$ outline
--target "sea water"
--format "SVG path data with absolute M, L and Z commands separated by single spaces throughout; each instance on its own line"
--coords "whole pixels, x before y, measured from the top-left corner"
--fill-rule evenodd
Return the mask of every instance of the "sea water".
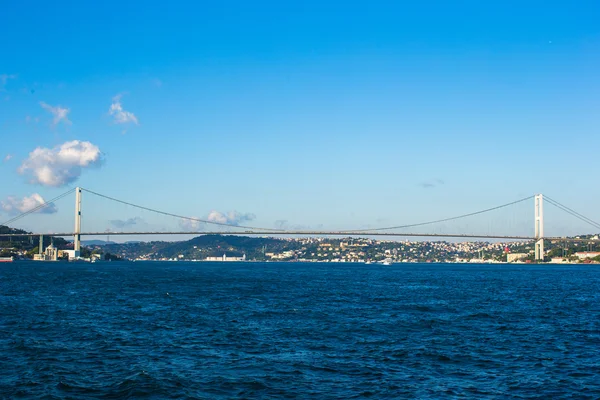
M 327 399 L 372 398 L 432 398 L 597 399 L 600 395 L 600 267 L 596 265 L 541 266 L 525 265 L 399 264 L 390 266 L 341 263 L 234 263 L 140 262 L 75 263 L 15 262 L 0 265 L 0 398 L 96 399 L 143 398 L 166 399 L 286 398 Z

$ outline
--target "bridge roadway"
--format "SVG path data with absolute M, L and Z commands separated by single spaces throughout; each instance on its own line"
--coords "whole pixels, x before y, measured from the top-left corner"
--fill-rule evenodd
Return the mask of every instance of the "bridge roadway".
M 81 236 L 112 236 L 116 235 L 123 236 L 164 235 L 237 235 L 242 236 L 246 235 L 263 236 L 355 236 L 369 237 L 371 236 L 392 237 L 416 237 L 449 238 L 484 239 L 500 239 L 511 240 L 534 241 L 539 238 L 528 236 L 494 235 L 460 234 L 441 234 L 419 233 L 380 232 L 358 231 L 284 231 L 270 230 L 268 231 L 212 231 L 214 232 L 202 231 L 136 232 L 82 232 L 78 234 Z M 70 232 L 68 233 L 39 233 L 17 234 L 0 234 L 0 237 L 47 236 L 72 237 L 76 233 Z M 544 237 L 543 240 L 558 241 L 581 242 L 598 242 L 598 239 L 567 238 L 561 237 Z

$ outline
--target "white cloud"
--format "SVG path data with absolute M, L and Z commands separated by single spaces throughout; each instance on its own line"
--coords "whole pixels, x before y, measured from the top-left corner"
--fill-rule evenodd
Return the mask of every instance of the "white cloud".
M 179 226 L 185 231 L 195 232 L 204 230 L 205 225 L 202 221 L 198 221 L 198 217 L 189 217 L 192 219 L 183 219 L 183 218 L 179 220 Z
M 257 217 L 251 213 L 247 213 L 243 214 L 237 211 L 231 211 L 226 214 L 213 210 L 208 214 L 207 219 L 208 221 L 223 224 L 235 225 L 239 225 L 245 222 L 254 220 Z
M 217 211 L 212 210 L 208 215 L 207 218 L 210 222 L 215 222 L 220 224 L 224 224 L 228 223 L 227 218 L 225 215 Z
M 67 117 L 71 109 L 63 107 L 59 105 L 54 107 L 42 101 L 40 103 L 41 107 L 50 112 L 54 116 L 52 124 L 56 125 L 62 121 L 67 124 L 71 124 L 71 122 Z
M 59 187 L 76 181 L 80 176 L 84 168 L 96 166 L 100 166 L 103 160 L 100 150 L 97 146 L 89 142 L 74 140 L 62 144 L 51 149 L 39 147 L 30 153 L 28 158 L 23 162 L 18 171 L 21 174 L 31 174 L 31 183 L 36 183 L 47 186 Z
M 127 123 L 131 122 L 137 125 L 138 121 L 137 117 L 132 113 L 128 111 L 124 111 L 121 103 L 121 99 L 122 95 L 120 94 L 114 97 L 111 105 L 109 109 L 109 115 L 112 115 L 114 118 L 114 122 L 120 124 Z
M 195 231 L 197 232 L 206 230 L 209 225 L 205 221 L 221 224 L 233 225 L 237 226 L 245 222 L 253 220 L 257 217 L 251 213 L 241 213 L 237 211 L 231 211 L 227 213 L 223 213 L 213 210 L 205 218 L 191 217 L 188 220 L 183 218 L 179 220 L 179 225 L 182 230 L 187 231 Z M 215 229 L 214 224 L 209 229 Z
M 30 211 L 39 206 L 46 203 L 42 196 L 36 193 L 35 193 L 30 196 L 19 199 L 10 195 L 6 200 L 0 202 L 1 207 L 4 212 L 15 215 Z M 54 203 L 50 203 L 36 211 L 36 213 L 48 214 L 52 214 L 58 211 Z
M 4 162 L 6 162 L 10 161 L 13 157 L 13 155 L 11 154 L 7 154 L 4 158 Z

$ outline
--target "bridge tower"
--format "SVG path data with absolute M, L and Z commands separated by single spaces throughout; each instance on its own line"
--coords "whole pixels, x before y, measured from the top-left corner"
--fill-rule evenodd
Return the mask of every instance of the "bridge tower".
M 80 257 L 80 243 L 81 221 L 81 193 L 82 191 L 80 187 L 77 187 L 75 191 L 76 196 L 75 213 L 75 219 L 74 242 L 74 257 Z
M 536 240 L 535 247 L 535 260 L 539 261 L 543 260 L 544 256 L 544 231 L 543 208 L 543 194 L 539 194 L 535 196 L 535 236 Z

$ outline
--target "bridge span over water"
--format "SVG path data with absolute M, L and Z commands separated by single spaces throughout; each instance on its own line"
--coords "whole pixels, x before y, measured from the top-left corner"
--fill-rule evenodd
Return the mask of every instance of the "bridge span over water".
M 289 230 L 285 231 L 272 231 L 268 232 L 262 231 L 157 231 L 153 232 L 141 231 L 137 231 L 121 232 L 117 231 L 104 232 L 82 232 L 78 233 L 79 236 L 140 236 L 163 235 L 167 236 L 172 235 L 214 235 L 261 236 L 265 237 L 282 236 L 312 236 L 365 237 L 412 237 L 433 238 L 498 239 L 525 241 L 534 241 L 538 238 L 531 236 L 507 235 L 452 234 L 420 233 L 386 232 L 339 231 L 327 231 L 311 230 L 307 231 L 299 230 Z M 15 237 L 49 235 L 57 237 L 72 237 L 76 235 L 76 232 L 59 232 L 57 233 L 39 233 L 17 234 L 1 234 L 0 237 Z M 544 237 L 545 240 L 593 242 L 600 242 L 600 240 L 594 239 L 557 237 Z
M 530 241 L 535 243 L 535 256 L 537 260 L 543 259 L 544 249 L 544 240 L 567 242 L 598 242 L 598 239 L 571 237 L 553 237 L 544 235 L 544 200 L 574 217 L 595 227 L 600 231 L 600 224 L 548 197 L 539 194 L 498 206 L 466 214 L 424 222 L 378 228 L 343 230 L 296 230 L 265 228 L 218 222 L 175 214 L 131 203 L 78 187 L 70 190 L 55 198 L 15 217 L 0 225 L 8 225 L 28 215 L 51 205 L 56 201 L 70 194 L 75 193 L 75 228 L 73 232 L 51 232 L 19 234 L 15 233 L 7 234 L 0 234 L 0 237 L 47 236 L 68 237 L 74 237 L 74 251 L 79 254 L 82 236 L 127 236 L 178 235 L 227 235 L 275 237 L 280 236 L 303 236 L 324 237 L 328 236 L 347 237 L 400 237 L 498 240 Z M 150 231 L 85 231 L 81 230 L 82 206 L 82 191 L 115 202 L 139 209 L 196 223 L 200 223 L 217 227 L 222 230 L 186 230 L 178 231 L 172 230 Z M 486 213 L 530 200 L 534 201 L 533 235 L 480 234 L 462 233 L 441 233 L 400 231 L 404 229 L 413 229 L 428 225 L 438 224 L 453 221 Z

